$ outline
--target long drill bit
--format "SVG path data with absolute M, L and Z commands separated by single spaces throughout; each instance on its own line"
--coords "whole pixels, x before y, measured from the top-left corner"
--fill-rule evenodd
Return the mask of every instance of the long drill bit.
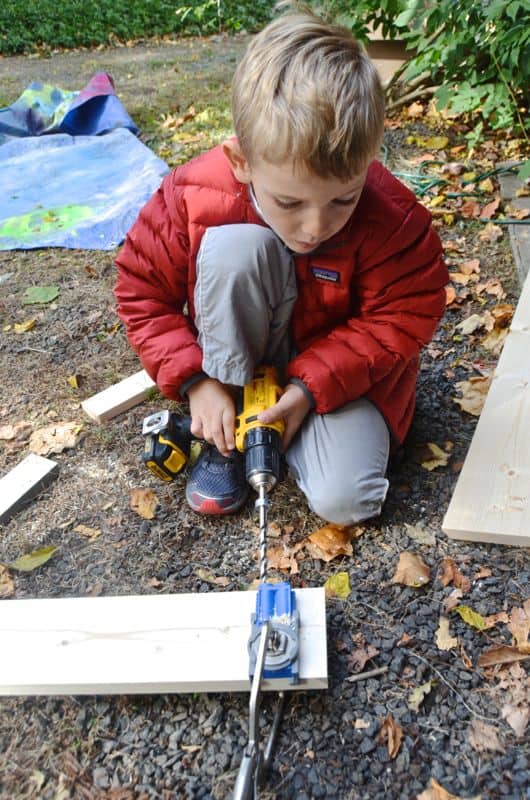
M 259 512 L 259 562 L 260 566 L 259 579 L 260 583 L 265 581 L 268 566 L 267 557 L 267 543 L 268 521 L 268 515 L 269 501 L 267 495 L 267 486 L 262 483 L 259 487 L 259 492 L 258 497 L 255 503 L 255 507 Z

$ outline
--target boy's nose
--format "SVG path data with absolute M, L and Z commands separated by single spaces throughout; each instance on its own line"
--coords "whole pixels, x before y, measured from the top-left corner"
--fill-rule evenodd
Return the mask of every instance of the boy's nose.
M 325 233 L 328 227 L 328 221 L 326 212 L 316 209 L 315 210 L 307 212 L 302 222 L 302 230 L 305 237 L 310 240 L 320 240 Z

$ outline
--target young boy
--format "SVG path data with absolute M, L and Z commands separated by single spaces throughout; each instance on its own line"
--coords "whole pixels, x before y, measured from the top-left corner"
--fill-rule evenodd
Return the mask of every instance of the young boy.
M 365 52 L 346 29 L 324 23 L 308 11 L 294 5 L 253 39 L 234 76 L 232 102 L 235 137 L 173 171 L 140 213 L 118 257 L 117 309 L 144 367 L 167 398 L 189 401 L 193 433 L 208 443 L 189 476 L 186 497 L 192 509 L 204 513 L 232 513 L 242 506 L 247 494 L 240 454 L 233 449 L 237 390 L 250 380 L 258 364 L 274 364 L 284 377 L 285 389 L 279 401 L 260 416 L 262 422 L 285 421 L 284 449 L 286 462 L 313 510 L 327 521 L 347 525 L 379 514 L 388 488 L 386 473 L 390 445 L 403 441 L 412 420 L 419 351 L 431 338 L 444 311 L 447 274 L 427 210 L 375 159 L 383 137 L 384 103 L 378 74 Z

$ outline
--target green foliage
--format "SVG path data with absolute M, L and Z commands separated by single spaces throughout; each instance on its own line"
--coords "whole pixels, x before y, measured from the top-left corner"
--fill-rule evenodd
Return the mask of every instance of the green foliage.
M 352 29 L 357 36 L 366 41 L 370 26 L 381 26 L 385 37 L 404 39 L 412 55 L 403 76 L 407 81 L 426 73 L 431 83 L 439 86 L 436 95 L 438 106 L 455 112 L 476 114 L 493 129 L 523 129 L 523 116 L 530 103 L 530 30 L 527 0 L 438 0 L 434 3 L 423 0 L 323 0 L 311 4 L 339 18 Z
M 106 44 L 115 39 L 124 41 L 147 37 L 171 34 L 185 34 L 206 35 L 221 31 L 254 30 L 270 19 L 272 4 L 267 0 L 189 0 L 183 3 L 170 0 L 100 0 L 96 3 L 83 3 L 79 0 L 4 0 L 0 4 L 0 54 L 28 53 L 40 47 L 55 48 L 68 48 Z

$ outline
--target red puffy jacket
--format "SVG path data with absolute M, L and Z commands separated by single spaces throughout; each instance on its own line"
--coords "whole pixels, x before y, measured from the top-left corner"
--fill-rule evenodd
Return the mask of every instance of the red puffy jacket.
M 314 253 L 295 256 L 298 294 L 292 318 L 292 338 L 298 354 L 288 365 L 288 376 L 302 380 L 314 397 L 318 413 L 329 412 L 365 394 L 379 408 L 396 439 L 402 441 L 410 424 L 414 408 L 419 349 L 430 340 L 445 308 L 445 287 L 448 277 L 442 258 L 440 240 L 431 227 L 429 213 L 401 183 L 377 161 L 372 162 L 361 197 L 348 224 Z M 255 211 L 245 186 L 237 181 L 219 146 L 169 173 L 129 232 L 116 262 L 119 270 L 115 293 L 118 301 L 118 314 L 126 326 L 128 338 L 146 370 L 166 397 L 180 400 L 179 387 L 202 370 L 202 353 L 195 336 L 193 295 L 196 277 L 196 258 L 205 228 L 241 222 L 265 224 Z

